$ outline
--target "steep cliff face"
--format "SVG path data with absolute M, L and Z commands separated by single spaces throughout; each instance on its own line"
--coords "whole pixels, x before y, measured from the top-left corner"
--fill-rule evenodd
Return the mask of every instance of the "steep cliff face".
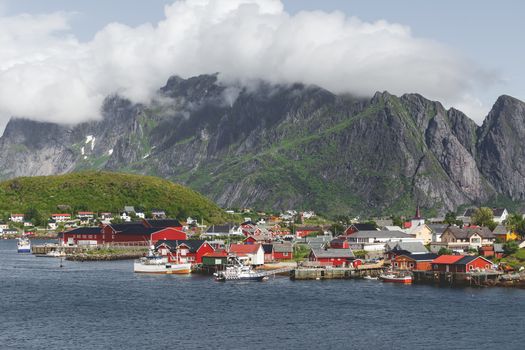
M 484 176 L 491 182 L 498 192 L 515 200 L 521 201 L 525 199 L 525 145 L 523 141 L 525 137 L 525 103 L 509 96 L 500 96 L 478 132 L 477 158 L 479 167 Z
M 262 208 L 311 208 L 328 213 L 345 212 L 364 213 L 395 212 L 411 207 L 417 202 L 426 207 L 449 211 L 464 203 L 484 202 L 500 194 L 519 200 L 525 199 L 524 166 L 524 148 L 519 141 L 525 136 L 524 103 L 509 97 L 501 97 L 481 128 L 458 110 L 447 110 L 438 102 L 430 101 L 417 94 L 408 94 L 398 97 L 382 92 L 369 99 L 333 94 L 319 87 L 300 85 L 272 85 L 262 82 L 249 88 L 221 85 L 213 74 L 186 79 L 172 77 L 160 91 L 160 98 L 148 105 L 136 105 L 114 95 L 105 101 L 101 120 L 68 127 L 13 118 L 0 139 L 0 162 L 3 178 L 25 175 L 39 175 L 69 172 L 81 169 L 103 169 L 156 175 L 186 184 L 225 206 L 254 206 Z

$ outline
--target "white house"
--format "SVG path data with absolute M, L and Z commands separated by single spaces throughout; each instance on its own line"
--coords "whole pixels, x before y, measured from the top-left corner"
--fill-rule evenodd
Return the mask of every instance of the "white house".
M 57 214 L 52 214 L 51 218 L 57 222 L 65 222 L 71 219 L 71 214 L 67 213 L 61 213 Z
M 15 222 L 16 222 L 20 223 L 24 221 L 24 214 L 11 214 L 10 219 L 10 221 Z
M 237 256 L 238 257 L 247 257 L 247 263 L 251 265 L 260 265 L 264 264 L 264 250 L 261 244 L 231 244 L 229 248 L 229 253 Z

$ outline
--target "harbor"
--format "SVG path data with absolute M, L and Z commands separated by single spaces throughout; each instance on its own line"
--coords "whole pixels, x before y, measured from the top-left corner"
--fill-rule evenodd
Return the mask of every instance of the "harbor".
M 507 288 L 437 288 L 433 285 L 419 284 L 404 286 L 363 279 L 334 280 L 292 280 L 286 275 L 277 275 L 264 282 L 216 282 L 210 275 L 150 275 L 133 273 L 132 260 L 88 262 L 62 261 L 62 268 L 58 259 L 39 258 L 30 254 L 17 254 L 15 240 L 0 241 L 0 253 L 3 257 L 0 272 L 1 321 L 15 326 L 29 321 L 34 339 L 47 338 L 46 348 L 79 350 L 98 347 L 103 337 L 106 348 L 147 348 L 158 334 L 158 327 L 143 327 L 150 314 L 158 325 L 176 324 L 177 332 L 187 335 L 175 341 L 180 348 L 310 348 L 322 340 L 322 346 L 328 348 L 396 348 L 408 344 L 413 347 L 471 349 L 473 344 L 483 343 L 488 347 L 496 346 L 512 349 L 521 347 L 520 326 L 525 301 L 522 290 Z M 24 343 L 26 348 L 39 349 L 42 343 L 24 338 L 24 332 L 14 332 L 8 339 L 0 335 L 5 348 L 17 348 L 17 344 Z M 454 332 L 465 323 L 472 323 L 482 317 L 491 319 L 490 333 L 486 327 L 476 327 L 458 338 L 444 336 Z M 400 314 L 412 320 L 415 324 L 407 334 L 405 326 L 391 318 Z M 382 331 L 376 336 L 371 336 L 370 329 L 382 321 Z M 159 339 L 157 344 L 169 346 L 174 340 Z M 29 310 L 21 312 L 29 299 L 35 301 Z M 352 324 L 345 329 L 345 337 L 340 337 L 342 324 Z M 238 336 L 232 333 L 242 327 L 249 329 Z M 194 330 L 207 326 L 206 336 Z

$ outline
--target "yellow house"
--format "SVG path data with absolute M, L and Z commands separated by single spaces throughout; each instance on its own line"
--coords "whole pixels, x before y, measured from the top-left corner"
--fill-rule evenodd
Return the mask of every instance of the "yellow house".
M 509 230 L 503 225 L 499 225 L 494 229 L 493 233 L 496 238 L 502 241 L 508 241 L 517 240 L 519 237 L 516 233 Z
M 417 226 L 413 226 L 406 232 L 409 234 L 415 236 L 416 239 L 420 239 L 425 245 L 431 243 L 432 239 L 432 231 L 428 225 L 424 224 L 421 224 Z

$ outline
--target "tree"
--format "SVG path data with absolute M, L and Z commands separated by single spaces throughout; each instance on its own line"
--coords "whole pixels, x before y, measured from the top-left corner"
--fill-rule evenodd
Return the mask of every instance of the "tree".
M 491 208 L 484 207 L 480 207 L 475 210 L 473 215 L 472 216 L 471 220 L 472 224 L 481 226 L 485 226 L 492 230 L 498 225 L 493 221 L 493 212 Z
M 27 220 L 32 222 L 34 226 L 41 226 L 43 221 L 42 217 L 39 211 L 34 207 L 29 207 L 24 214 L 24 218 Z
M 518 251 L 519 247 L 518 243 L 515 241 L 509 241 L 504 244 L 503 245 L 504 254 L 509 255 L 516 253 Z
M 448 224 L 449 226 L 452 225 L 456 224 L 457 220 L 457 215 L 455 212 L 451 211 L 448 211 L 445 216 L 444 223 Z
M 403 226 L 403 222 L 401 218 L 402 217 L 396 216 L 392 216 L 391 218 L 393 222 L 393 225 L 396 226 L 402 227 Z
M 450 255 L 454 252 L 453 251 L 444 247 L 443 247 L 438 251 L 438 255 Z
M 510 214 L 506 221 L 506 227 L 509 231 L 517 233 L 522 239 L 525 235 L 525 221 L 522 215 L 517 213 Z

